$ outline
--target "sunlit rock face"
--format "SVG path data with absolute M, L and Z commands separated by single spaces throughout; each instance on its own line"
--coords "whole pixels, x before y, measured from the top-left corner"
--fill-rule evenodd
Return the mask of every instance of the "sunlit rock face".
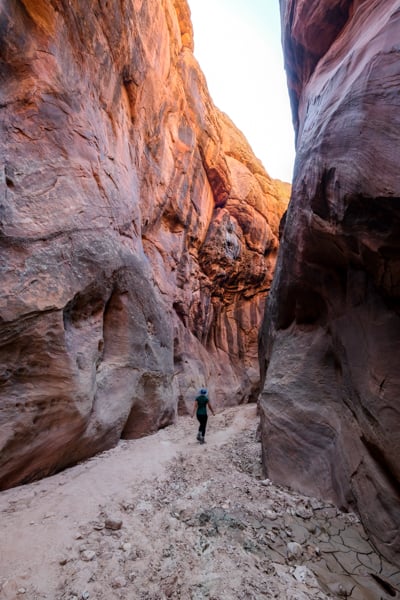
M 188 5 L 182 0 L 73 1 L 53 0 L 5 0 L 0 6 L 0 112 L 1 134 L 0 209 L 1 279 L 0 302 L 0 488 L 41 477 L 117 443 L 120 437 L 138 437 L 171 423 L 179 410 L 186 411 L 198 386 L 206 384 L 216 405 L 244 403 L 255 396 L 259 379 L 257 356 L 257 333 L 275 262 L 278 224 L 285 205 L 280 183 L 273 183 L 235 126 L 213 106 L 202 74 L 193 56 L 193 38 Z
M 261 399 L 264 462 L 270 478 L 303 491 L 335 500 L 342 506 L 356 506 L 375 544 L 388 558 L 400 562 L 400 301 L 400 175 L 398 146 L 400 134 L 400 52 L 398 43 L 400 28 L 400 1 L 281 1 L 287 73 L 297 131 L 297 154 L 293 190 L 280 248 L 275 281 L 269 297 L 261 344 L 262 368 L 266 377 Z

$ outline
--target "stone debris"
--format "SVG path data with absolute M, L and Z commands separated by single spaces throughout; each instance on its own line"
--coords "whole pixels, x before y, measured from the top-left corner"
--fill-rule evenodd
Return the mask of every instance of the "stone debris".
M 129 540 L 130 522 L 124 525 L 128 534 L 125 540 L 112 542 L 104 536 L 107 529 L 117 531 L 122 525 L 121 518 L 105 517 L 105 529 L 100 531 L 107 545 L 98 550 L 97 578 L 108 581 L 110 593 L 129 589 L 134 581 L 139 598 L 282 598 L 282 589 L 290 600 L 323 600 L 346 597 L 359 600 L 389 598 L 369 574 L 365 564 L 372 565 L 367 558 L 375 555 L 356 516 L 340 513 L 334 506 L 301 496 L 262 478 L 259 444 L 255 440 L 255 431 L 250 431 L 233 438 L 215 452 L 209 447 L 207 454 L 193 458 L 190 453 L 171 462 L 167 478 L 143 488 L 126 502 L 127 507 L 134 506 L 139 518 Z M 220 473 L 220 465 L 226 465 L 221 478 L 212 473 Z M 202 573 L 206 565 L 212 565 L 212 570 Z M 375 565 L 380 567 L 382 559 L 376 558 Z M 151 542 L 158 530 L 158 540 Z M 235 469 L 229 470 L 229 464 L 235 464 Z M 134 511 L 128 509 L 126 513 L 133 515 Z
M 58 577 L 58 586 L 49 592 L 29 587 L 19 574 L 12 586 L 0 577 L 0 599 L 11 600 L 23 586 L 29 600 L 82 600 L 84 592 L 92 600 L 258 600 L 262 598 L 284 600 L 330 600 L 344 598 L 355 600 L 390 600 L 399 596 L 400 570 L 375 553 L 356 515 L 342 513 L 330 504 L 305 497 L 287 488 L 272 484 L 265 486 L 261 466 L 260 445 L 255 439 L 256 419 L 250 419 L 246 428 L 226 434 L 226 416 L 238 414 L 245 418 L 251 407 L 230 409 L 214 419 L 206 447 L 191 443 L 194 422 L 182 417 L 176 426 L 163 433 L 171 441 L 187 444 L 187 452 L 170 460 L 163 475 L 132 483 L 123 490 L 127 510 L 123 508 L 120 498 L 95 505 L 87 523 L 79 517 L 71 536 L 71 542 L 51 565 Z M 226 435 L 222 442 L 217 442 L 219 433 Z M 123 522 L 118 513 L 121 509 L 124 515 Z

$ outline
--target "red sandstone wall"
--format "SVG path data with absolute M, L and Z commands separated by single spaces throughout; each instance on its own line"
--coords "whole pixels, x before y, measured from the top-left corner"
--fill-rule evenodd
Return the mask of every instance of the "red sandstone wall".
M 139 436 L 171 423 L 179 410 L 185 411 L 199 385 L 207 385 L 216 404 L 233 404 L 254 398 L 258 388 L 257 333 L 276 258 L 278 221 L 285 207 L 279 186 L 270 179 L 240 133 L 214 106 L 194 55 L 189 8 L 184 0 L 96 0 L 4 0 L 0 7 L 0 255 L 0 489 L 42 476 L 115 444 L 121 436 Z
M 400 487 L 400 258 L 400 177 L 398 143 L 400 138 L 400 52 L 398 43 L 400 31 L 400 1 L 394 0 L 337 1 L 333 2 L 286 0 L 281 2 L 287 74 L 297 134 L 297 154 L 292 196 L 280 249 L 275 281 L 269 299 L 262 339 L 262 367 L 266 378 L 261 400 L 264 460 L 269 475 L 275 480 L 358 509 L 373 541 L 388 558 L 399 561 Z

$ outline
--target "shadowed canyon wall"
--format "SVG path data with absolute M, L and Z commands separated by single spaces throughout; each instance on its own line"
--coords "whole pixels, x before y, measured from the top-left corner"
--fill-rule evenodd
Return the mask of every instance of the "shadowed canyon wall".
M 117 443 L 120 437 L 138 437 L 171 423 L 179 411 L 185 412 L 199 386 L 206 384 L 217 405 L 234 404 L 255 399 L 258 389 L 257 335 L 275 263 L 279 220 L 287 204 L 288 186 L 271 180 L 237 128 L 214 107 L 194 55 L 190 13 L 185 0 L 4 0 L 0 7 L 0 248 L 0 489 L 44 476 Z
M 297 153 L 291 201 L 286 217 L 274 282 L 270 295 L 261 340 L 261 364 L 266 379 L 260 399 L 264 463 L 270 478 L 306 492 L 331 499 L 345 507 L 357 507 L 374 543 L 386 557 L 400 563 L 400 178 L 399 157 L 400 123 L 400 4 L 399 0 L 321 1 L 280 0 L 288 81 L 297 136 Z

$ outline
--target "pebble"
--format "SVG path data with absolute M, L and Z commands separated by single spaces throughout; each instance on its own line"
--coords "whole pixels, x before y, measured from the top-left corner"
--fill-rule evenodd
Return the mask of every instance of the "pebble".
M 300 517 L 304 519 L 310 519 L 313 517 L 313 513 L 312 509 L 305 507 L 299 507 L 295 510 L 295 514 Z
M 306 581 L 307 577 L 310 573 L 310 572 L 306 566 L 302 565 L 299 565 L 295 567 L 293 574 L 294 577 L 298 582 L 303 583 Z
M 303 549 L 301 545 L 299 543 L 295 542 L 289 542 L 287 545 L 287 557 L 289 560 L 293 559 L 297 559 L 303 555 Z
M 115 588 L 123 588 L 127 586 L 127 581 L 124 577 L 120 576 L 118 576 L 113 580 L 112 587 Z
M 287 528 L 283 530 L 284 534 L 288 537 L 293 537 L 293 533 L 291 529 L 289 528 Z
M 84 561 L 88 562 L 94 560 L 95 556 L 96 558 L 96 554 L 94 551 L 88 550 L 83 550 L 80 555 L 81 559 Z
M 340 583 L 334 583 L 328 585 L 329 590 L 333 593 L 340 597 L 344 597 L 346 598 L 350 596 L 352 591 L 351 589 L 348 589 Z
M 271 520 L 276 520 L 278 517 L 277 513 L 271 510 L 267 510 L 265 514 L 268 519 Z
M 104 524 L 105 528 L 113 530 L 120 530 L 122 526 L 123 520 L 115 517 L 107 517 Z

